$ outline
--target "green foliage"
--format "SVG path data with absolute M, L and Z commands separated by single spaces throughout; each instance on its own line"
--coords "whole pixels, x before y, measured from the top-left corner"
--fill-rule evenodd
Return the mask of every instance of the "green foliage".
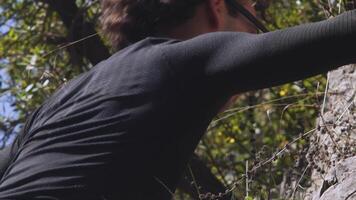
M 30 113 L 55 91 L 59 86 L 80 73 L 88 69 L 91 65 L 86 59 L 76 55 L 75 49 L 67 48 L 59 48 L 70 41 L 70 30 L 64 24 L 57 12 L 49 8 L 47 4 L 42 1 L 31 1 L 27 0 L 15 1 L 5 0 L 0 3 L 1 16 L 0 14 L 0 26 L 3 33 L 0 42 L 0 60 L 7 62 L 0 66 L 6 69 L 12 80 L 6 84 L 10 86 L 2 92 L 9 92 L 16 98 L 15 107 L 20 115 L 18 122 L 24 122 L 28 114 Z M 77 1 L 79 8 L 83 8 L 83 12 L 86 19 L 96 21 L 99 10 L 98 1 Z

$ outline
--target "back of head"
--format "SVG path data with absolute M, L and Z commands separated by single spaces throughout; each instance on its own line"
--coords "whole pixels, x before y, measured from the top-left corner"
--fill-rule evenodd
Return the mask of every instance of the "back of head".
M 103 31 L 110 41 L 112 46 L 116 50 L 118 50 L 125 47 L 131 43 L 136 42 L 150 36 L 156 36 L 159 27 L 169 28 L 170 27 L 176 26 L 194 16 L 197 5 L 205 0 L 101 0 L 102 14 L 100 19 Z

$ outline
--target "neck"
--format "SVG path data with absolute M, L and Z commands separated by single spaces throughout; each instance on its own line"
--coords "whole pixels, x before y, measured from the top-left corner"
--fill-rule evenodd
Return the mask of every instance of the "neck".
M 207 13 L 202 9 L 205 9 L 204 6 L 198 6 L 196 12 L 196 13 L 193 17 L 182 24 L 178 24 L 180 25 L 174 27 L 166 28 L 163 27 L 158 29 L 159 30 L 157 35 L 159 36 L 172 38 L 182 40 L 186 40 L 197 36 L 206 33 L 214 31 L 209 25 Z

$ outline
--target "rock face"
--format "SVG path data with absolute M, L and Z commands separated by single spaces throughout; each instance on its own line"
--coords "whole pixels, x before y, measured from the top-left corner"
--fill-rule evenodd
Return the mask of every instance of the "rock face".
M 322 108 L 321 114 L 318 120 L 318 127 L 316 132 L 312 135 L 310 149 L 307 156 L 309 163 L 312 168 L 312 185 L 308 190 L 308 195 L 307 199 L 312 200 L 356 200 L 356 109 L 356 65 L 348 65 L 329 73 L 329 85 L 325 101 Z
M 339 164 L 334 168 L 330 170 L 323 183 L 326 190 L 322 194 L 322 196 L 318 199 L 323 200 L 336 200 L 340 199 L 345 200 L 356 200 L 356 158 L 352 157 L 345 160 Z

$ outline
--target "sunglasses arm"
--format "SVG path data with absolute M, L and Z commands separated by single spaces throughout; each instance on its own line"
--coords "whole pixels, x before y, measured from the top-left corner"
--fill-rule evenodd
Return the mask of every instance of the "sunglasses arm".
M 265 33 L 270 31 L 265 27 L 261 21 L 260 21 L 254 16 L 246 9 L 235 0 L 225 0 L 225 2 L 235 10 L 239 12 L 243 15 L 250 21 L 260 30 L 264 33 Z

